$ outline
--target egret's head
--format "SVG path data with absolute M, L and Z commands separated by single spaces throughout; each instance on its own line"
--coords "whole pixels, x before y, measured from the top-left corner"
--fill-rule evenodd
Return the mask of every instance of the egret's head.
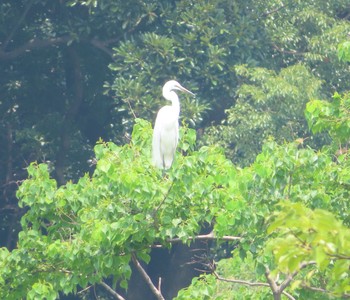
M 177 90 L 181 91 L 186 92 L 194 96 L 194 94 L 185 88 L 181 86 L 178 82 L 174 80 L 169 80 L 171 81 L 166 82 L 164 86 L 163 87 L 163 94 L 164 96 L 168 94 L 169 92 Z

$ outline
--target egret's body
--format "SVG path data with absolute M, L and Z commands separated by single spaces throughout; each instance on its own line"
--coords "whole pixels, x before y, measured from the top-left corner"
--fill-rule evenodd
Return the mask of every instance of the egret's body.
M 172 102 L 172 105 L 165 106 L 160 109 L 157 115 L 154 128 L 152 146 L 152 160 L 154 165 L 163 169 L 168 169 L 171 167 L 174 157 L 178 141 L 179 131 L 179 126 L 178 121 L 180 110 L 180 106 L 179 99 L 175 91 L 176 90 L 187 92 L 193 95 L 194 94 L 181 86 L 178 82 L 171 80 L 166 83 L 163 87 L 163 97 Z

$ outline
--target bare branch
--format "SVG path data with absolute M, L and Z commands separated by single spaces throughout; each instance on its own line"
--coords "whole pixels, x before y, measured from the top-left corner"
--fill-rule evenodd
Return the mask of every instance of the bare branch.
M 101 281 L 100 284 L 101 285 L 116 299 L 121 300 L 125 300 L 125 298 L 123 297 L 115 291 L 108 285 L 105 282 Z
M 132 260 L 135 266 L 143 278 L 154 294 L 158 300 L 165 300 L 161 293 L 154 285 L 151 279 L 141 265 L 137 259 L 134 253 L 132 255 Z

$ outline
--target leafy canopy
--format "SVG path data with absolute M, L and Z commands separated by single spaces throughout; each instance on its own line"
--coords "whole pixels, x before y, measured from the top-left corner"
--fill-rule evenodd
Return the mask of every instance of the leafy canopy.
M 17 193 L 20 205 L 28 207 L 28 211 L 21 220 L 22 230 L 19 235 L 18 248 L 10 252 L 3 247 L 1 257 L 2 273 L 0 279 L 2 298 L 15 299 L 27 296 L 31 299 L 38 297 L 52 299 L 56 297 L 59 291 L 66 293 L 76 291 L 78 286 L 85 287 L 89 284 L 99 283 L 103 278 L 111 276 L 122 288 L 126 288 L 131 272 L 129 264 L 133 252 L 145 262 L 149 261 L 150 246 L 155 244 L 170 247 L 169 239 L 176 237 L 185 242 L 198 233 L 204 223 L 210 223 L 229 197 L 226 186 L 236 171 L 217 148 L 203 148 L 197 151 L 192 150 L 195 140 L 195 131 L 183 129 L 180 147 L 188 155 L 184 156 L 178 154 L 172 171 L 163 176 L 161 171 L 152 167 L 149 160 L 150 154 L 151 124 L 142 120 L 137 120 L 131 143 L 120 147 L 112 143 L 99 142 L 95 148 L 97 164 L 93 176 L 85 175 L 76 183 L 69 182 L 58 188 L 55 180 L 50 178 L 47 165 L 32 163 L 28 169 L 29 178 L 22 184 Z
M 27 295 L 29 299 L 42 298 L 54 299 L 59 292 L 68 293 L 77 291 L 78 286 L 83 288 L 89 285 L 101 283 L 104 278 L 111 276 L 115 284 L 126 289 L 131 273 L 130 264 L 131 256 L 135 255 L 147 263 L 152 244 L 171 248 L 171 239 L 179 239 L 184 243 L 189 243 L 200 231 L 202 225 L 211 224 L 218 241 L 225 236 L 238 236 L 232 260 L 220 263 L 217 272 L 194 280 L 191 287 L 179 293 L 179 297 L 221 297 L 216 285 L 226 288 L 215 276 L 240 276 L 242 265 L 246 267 L 242 282 L 259 282 L 257 291 L 241 287 L 229 289 L 232 295 L 253 295 L 262 299 L 275 290 L 267 283 L 272 280 L 281 285 L 286 282 L 283 292 L 307 295 L 308 289 L 318 287 L 326 280 L 326 293 L 337 296 L 349 292 L 349 242 L 348 160 L 334 161 L 328 152 L 316 152 L 309 148 L 303 148 L 300 141 L 279 145 L 273 141 L 267 143 L 252 165 L 243 169 L 236 169 L 216 147 L 204 147 L 194 151 L 195 131 L 182 127 L 180 144 L 175 163 L 171 170 L 165 175 L 150 165 L 151 124 L 142 120 L 137 120 L 130 143 L 122 146 L 102 141 L 95 146 L 96 168 L 92 176 L 86 175 L 76 183 L 70 182 L 58 188 L 55 180 L 50 178 L 47 165 L 34 163 L 28 169 L 29 177 L 18 190 L 19 204 L 29 208 L 21 220 L 22 230 L 19 235 L 18 247 L 10 253 L 5 247 L 1 249 L 0 262 L 3 271 L 0 277 L 1 297 L 8 299 L 18 299 Z M 207 288 L 203 290 L 203 282 L 207 282 Z

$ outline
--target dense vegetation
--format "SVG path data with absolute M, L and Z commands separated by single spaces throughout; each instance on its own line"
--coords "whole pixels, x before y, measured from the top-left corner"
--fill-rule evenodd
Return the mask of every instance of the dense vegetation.
M 138 272 L 154 299 L 280 299 L 329 299 L 350 297 L 350 179 L 348 146 L 350 130 L 350 41 L 350 9 L 348 0 L 260 1 L 235 1 L 219 0 L 197 1 L 113 1 L 109 0 L 69 1 L 34 0 L 13 2 L 4 0 L 0 5 L 0 175 L 1 199 L 0 295 L 2 299 L 54 299 L 67 296 L 89 299 L 145 299 L 134 295 L 132 280 Z M 152 125 L 156 112 L 164 103 L 160 89 L 167 79 L 175 79 L 197 94 L 195 99 L 181 95 L 181 140 L 173 167 L 166 174 L 150 165 Z M 203 248 L 198 254 L 188 255 L 204 273 L 193 278 L 191 285 L 179 291 L 167 292 L 175 279 L 146 267 L 155 257 L 156 249 L 174 250 L 178 244 Z

